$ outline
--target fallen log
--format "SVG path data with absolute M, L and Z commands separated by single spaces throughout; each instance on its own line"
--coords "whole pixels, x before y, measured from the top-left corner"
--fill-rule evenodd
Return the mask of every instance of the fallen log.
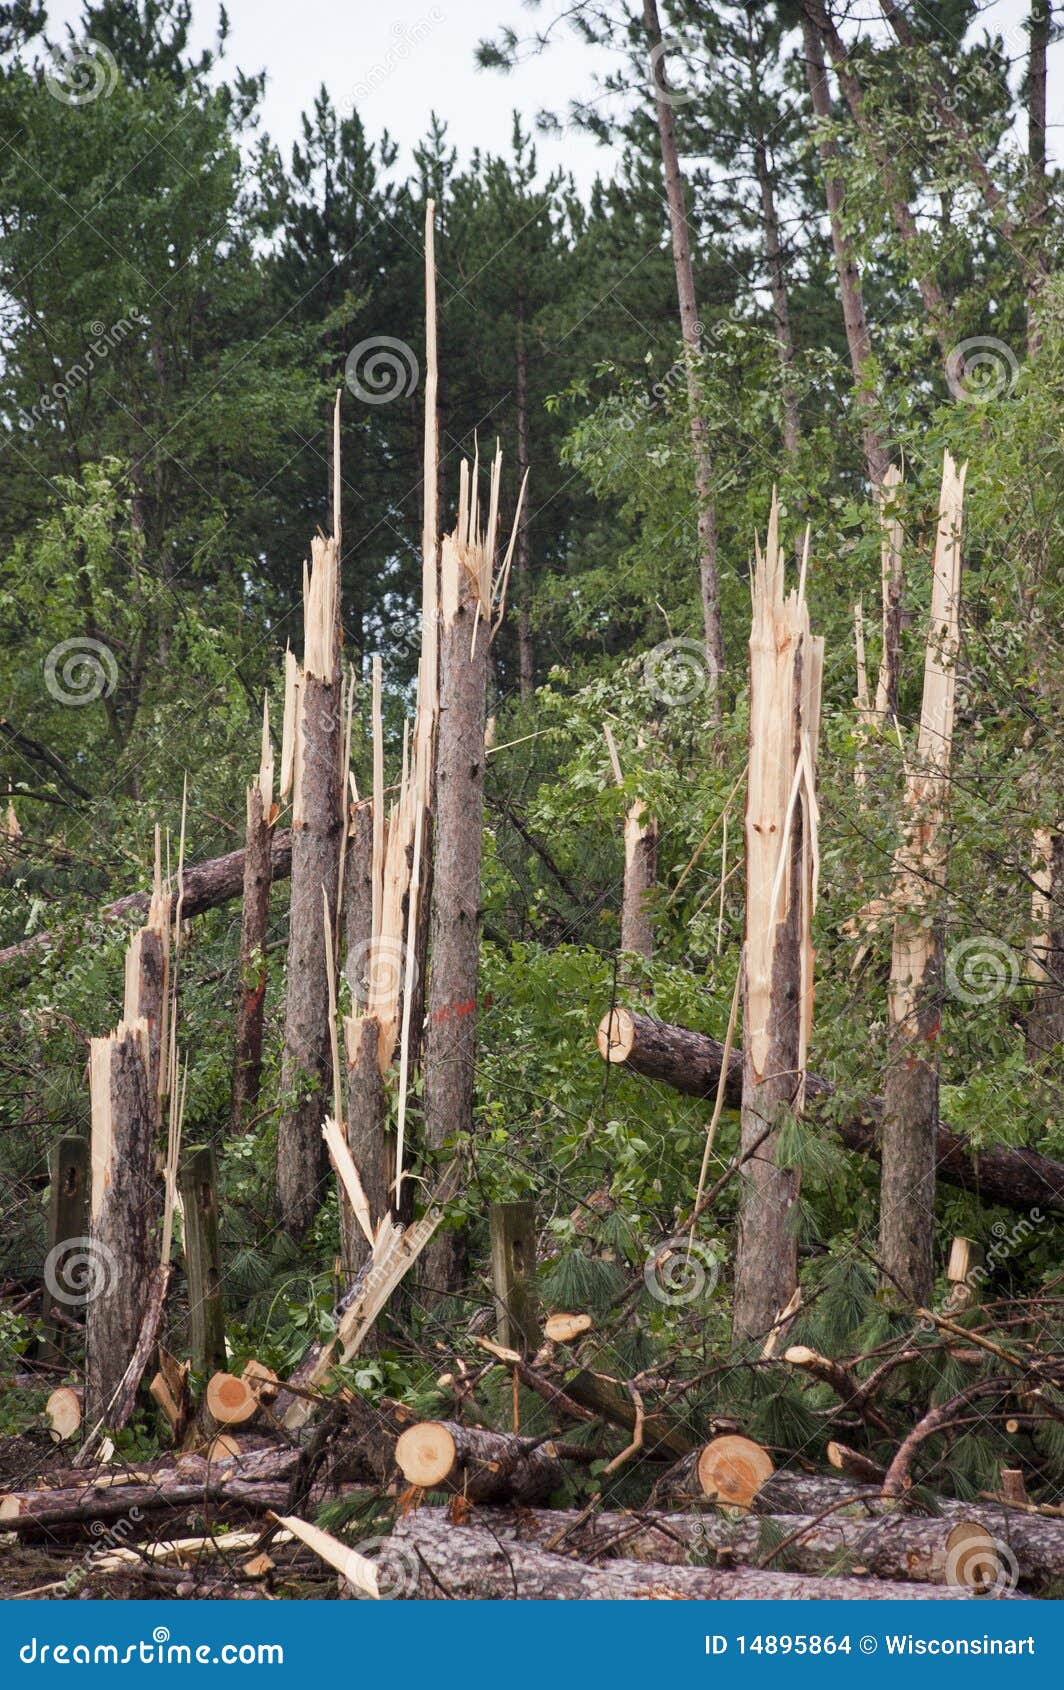
M 605 1060 L 667 1084 L 684 1095 L 713 1099 L 719 1082 L 724 1046 L 707 1035 L 656 1020 L 635 1010 L 616 1009 L 604 1016 L 598 1028 L 598 1049 Z M 978 1195 L 983 1201 L 1026 1210 L 1034 1208 L 1064 1214 L 1064 1165 L 1027 1148 L 993 1145 L 973 1150 L 962 1136 L 939 1123 L 936 1156 L 938 1178 Z M 831 1123 L 846 1148 L 879 1160 L 878 1133 L 883 1107 L 882 1098 L 865 1101 L 860 1113 Z M 724 1096 L 729 1107 L 739 1109 L 741 1101 L 742 1058 L 737 1051 L 729 1057 Z M 806 1077 L 806 1102 L 810 1112 L 835 1096 L 833 1083 L 810 1072 Z
M 615 1560 L 606 1568 L 593 1568 L 567 1557 L 500 1537 L 491 1525 L 451 1525 L 442 1511 L 419 1509 L 402 1518 L 391 1538 L 398 1555 L 409 1556 L 409 1576 L 393 1593 L 404 1599 L 445 1600 L 769 1600 L 965 1599 L 971 1593 L 945 1586 L 864 1579 L 811 1577 L 756 1568 L 710 1569 Z
M 127 1517 L 138 1519 L 144 1512 L 202 1506 L 206 1503 L 231 1503 L 259 1512 L 285 1507 L 289 1484 L 271 1480 L 248 1480 L 236 1474 L 228 1475 L 216 1467 L 210 1480 L 122 1485 L 99 1490 L 90 1485 L 58 1490 L 38 1490 L 6 1494 L 0 1500 L 0 1530 L 25 1535 L 86 1522 Z
M 454 1422 L 424 1421 L 403 1431 L 395 1445 L 395 1461 L 408 1483 L 427 1489 L 441 1489 L 480 1502 L 498 1499 L 528 1503 L 544 1500 L 563 1485 L 566 1473 L 553 1442 L 538 1442 L 512 1434 L 465 1426 Z
M 242 849 L 184 868 L 181 919 L 191 918 L 242 895 L 246 852 Z M 62 938 L 64 929 L 42 931 L 0 950 L 0 966 L 26 959 L 49 949 Z M 118 922 L 148 911 L 151 901 L 151 893 L 137 892 L 122 897 L 100 908 L 95 919 Z M 291 868 L 291 830 L 279 830 L 271 840 L 272 880 L 288 878 Z
M 1015 1576 L 1034 1591 L 1052 1585 L 1064 1568 L 1064 1527 L 1053 1526 L 1037 1540 L 1011 1546 L 997 1535 L 995 1522 L 987 1525 L 977 1504 L 970 1518 L 960 1521 L 889 1515 L 867 1520 L 782 1515 L 771 1518 L 779 1546 L 786 1544 L 786 1570 L 808 1576 L 841 1575 L 907 1582 L 935 1583 L 978 1592 L 1009 1585 Z M 757 1565 L 772 1559 L 773 1547 L 766 1542 L 764 1522 L 756 1518 L 730 1519 L 714 1512 L 697 1515 L 648 1511 L 584 1515 L 575 1511 L 541 1509 L 493 1510 L 483 1520 L 497 1536 L 611 1565 L 613 1559 L 678 1566 L 702 1563 L 724 1567 Z

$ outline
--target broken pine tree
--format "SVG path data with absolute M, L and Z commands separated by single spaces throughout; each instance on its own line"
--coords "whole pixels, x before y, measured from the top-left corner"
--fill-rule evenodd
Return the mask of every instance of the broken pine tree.
M 491 470 L 486 515 L 481 514 L 478 462 L 461 464 L 457 527 L 442 541 L 440 609 L 440 703 L 436 768 L 435 835 L 424 1070 L 424 1121 L 427 1149 L 438 1153 L 448 1140 L 459 1140 L 472 1131 L 476 1042 L 488 653 L 504 616 L 507 584 L 525 490 L 519 489 L 513 531 L 503 560 L 495 567 L 501 485 L 501 451 L 497 450 Z M 432 1247 L 429 1280 L 435 1289 L 451 1288 L 458 1277 L 453 1235 L 445 1235 Z
M 904 799 L 905 839 L 895 858 L 893 900 L 895 915 L 888 994 L 889 1058 L 884 1094 L 879 1250 L 885 1285 L 918 1304 L 931 1298 L 934 1279 L 934 1207 L 939 1088 L 935 1043 L 940 1021 L 939 987 L 942 968 L 942 935 L 935 906 L 944 884 L 947 862 L 945 827 L 953 729 L 961 580 L 961 533 L 966 465 L 959 469 L 948 452 L 944 460 L 932 573 L 931 611 L 926 644 L 922 706 L 915 766 L 907 772 Z
M 282 1082 L 282 1112 L 278 1130 L 277 1175 L 280 1220 L 288 1234 L 298 1237 L 307 1229 L 318 1210 L 325 1158 L 320 1129 L 332 1085 L 328 981 L 322 911 L 322 888 L 335 924 L 342 830 L 342 714 L 338 617 L 338 535 L 313 537 L 310 570 L 304 569 L 304 662 L 301 667 L 291 653 L 286 654 L 286 681 L 280 798 L 292 797 L 292 863 Z
M 743 1061 L 741 1144 L 744 1151 L 761 1142 L 742 1170 L 734 1313 L 735 1335 L 745 1338 L 765 1336 L 789 1301 L 797 1286 L 796 1206 L 799 1190 L 799 1171 L 776 1164 L 779 1130 L 787 1116 L 802 1114 L 813 1001 L 812 914 L 816 899 L 818 818 L 815 769 L 819 729 L 823 640 L 811 635 L 805 593 L 808 535 L 798 591 L 784 594 L 784 556 L 778 538 L 778 510 L 774 497 L 764 555 L 758 549 L 753 578 L 753 619 L 750 643 L 750 747 L 746 819 L 746 927 L 743 957 Z

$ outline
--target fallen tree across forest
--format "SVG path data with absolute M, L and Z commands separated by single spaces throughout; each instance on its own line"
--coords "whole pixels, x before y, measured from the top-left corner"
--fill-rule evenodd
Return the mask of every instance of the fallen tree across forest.
M 246 852 L 243 848 L 224 855 L 185 867 L 183 871 L 181 917 L 185 919 L 198 915 L 240 896 L 243 890 Z M 64 929 L 60 928 L 41 931 L 0 951 L 0 966 L 30 958 L 61 941 Z M 136 891 L 99 908 L 95 919 L 116 922 L 149 911 L 152 893 Z M 288 878 L 291 870 L 292 834 L 288 828 L 275 833 L 271 841 L 272 877 L 274 881 Z
M 604 1059 L 650 1079 L 662 1081 L 686 1096 L 713 1099 L 718 1088 L 725 1046 L 704 1033 L 658 1021 L 638 1011 L 618 1007 L 603 1017 L 598 1029 L 598 1048 Z M 938 1126 L 937 1175 L 943 1181 L 974 1193 L 984 1201 L 1025 1210 L 1037 1208 L 1064 1215 L 1064 1166 L 1031 1149 L 995 1144 L 976 1149 L 942 1123 Z M 877 1134 L 883 1105 L 881 1098 L 866 1099 L 860 1112 L 830 1121 L 845 1147 L 879 1160 Z M 738 1051 L 729 1056 L 724 1095 L 727 1106 L 738 1109 L 741 1103 L 742 1057 Z M 833 1083 L 810 1072 L 806 1077 L 806 1100 L 811 1113 L 837 1095 Z

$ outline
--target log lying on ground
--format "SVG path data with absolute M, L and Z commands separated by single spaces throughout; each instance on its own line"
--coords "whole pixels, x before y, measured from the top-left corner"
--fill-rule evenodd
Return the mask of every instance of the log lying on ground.
M 428 1489 L 441 1489 L 481 1502 L 499 1498 L 526 1503 L 541 1501 L 562 1487 L 566 1472 L 552 1442 L 538 1442 L 510 1434 L 463 1426 L 451 1421 L 429 1421 L 412 1426 L 401 1434 L 395 1445 L 395 1461 L 407 1482 Z
M 966 1521 L 889 1516 L 870 1520 L 773 1516 L 773 1540 L 768 1540 L 762 1519 L 731 1519 L 712 1512 L 699 1515 L 657 1512 L 601 1513 L 586 1519 L 578 1512 L 537 1508 L 476 1513 L 472 1524 L 485 1523 L 498 1537 L 598 1562 L 608 1571 L 613 1559 L 678 1566 L 691 1565 L 691 1557 L 711 1566 L 755 1565 L 770 1558 L 775 1544 L 788 1544 L 771 1570 L 813 1576 L 839 1574 L 907 1582 L 944 1584 L 980 1592 L 1010 1582 L 1012 1574 L 1007 1544 L 976 1514 Z M 1011 1547 L 1021 1583 L 1038 1591 L 1059 1578 L 1064 1554 L 1064 1529 L 1042 1521 L 1057 1535 L 1043 1534 L 1040 1542 Z
M 190 918 L 240 896 L 243 889 L 246 852 L 242 849 L 184 868 L 181 919 Z M 63 929 L 42 931 L 24 940 L 0 950 L 0 966 L 24 960 L 49 949 L 62 938 Z M 99 908 L 96 919 L 117 922 L 148 911 L 152 895 L 146 891 L 126 895 Z M 291 867 L 291 830 L 275 832 L 271 842 L 272 879 L 277 880 L 288 878 Z
M 685 1095 L 712 1099 L 717 1092 L 724 1046 L 707 1035 L 653 1019 L 635 1010 L 617 1009 L 603 1018 L 598 1030 L 598 1048 L 604 1059 L 665 1083 Z M 937 1174 L 940 1179 L 980 1196 L 984 1201 L 1022 1209 L 1038 1208 L 1064 1214 L 1064 1165 L 1029 1149 L 997 1144 L 973 1150 L 962 1137 L 940 1123 L 937 1142 Z M 867 1099 L 860 1114 L 831 1124 L 847 1148 L 878 1159 L 877 1131 L 883 1105 L 880 1098 Z M 738 1052 L 730 1055 L 724 1097 L 729 1107 L 738 1108 L 741 1102 L 742 1062 Z M 834 1096 L 835 1086 L 811 1072 L 806 1077 L 806 1097 L 809 1110 Z
M 491 1525 L 451 1525 L 442 1511 L 418 1509 L 400 1521 L 392 1537 L 397 1556 L 409 1557 L 409 1577 L 395 1592 L 406 1599 L 449 1600 L 771 1600 L 964 1599 L 969 1593 L 944 1586 L 850 1578 L 821 1578 L 750 1568 L 714 1569 L 652 1565 L 620 1559 L 601 1569 L 499 1536 Z

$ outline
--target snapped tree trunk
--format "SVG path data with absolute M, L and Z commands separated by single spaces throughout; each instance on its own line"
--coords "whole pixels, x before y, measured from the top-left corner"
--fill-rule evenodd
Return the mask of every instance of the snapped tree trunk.
M 437 1153 L 447 1140 L 472 1133 L 476 1050 L 487 673 L 491 623 L 491 571 L 493 547 L 475 530 L 477 497 L 470 497 L 464 476 L 458 530 L 443 540 L 441 554 L 440 684 L 434 816 L 434 856 L 430 930 L 430 961 L 424 1053 L 424 1132 L 428 1147 Z M 454 1234 L 439 1237 L 428 1254 L 428 1277 L 434 1288 L 450 1288 L 456 1281 L 458 1261 Z M 484 550 L 487 554 L 487 590 L 484 586 Z
M 155 1264 L 152 1240 L 153 1223 L 161 1209 L 161 1185 L 155 1165 L 155 1109 L 149 1081 L 151 1034 L 147 1022 L 122 1023 L 113 1034 L 90 1041 L 91 1139 L 90 1231 L 87 1248 L 85 1422 L 90 1430 L 106 1418 L 136 1348 L 145 1315 Z
M 706 653 L 712 679 L 711 702 L 715 720 L 719 715 L 719 682 L 723 674 L 724 656 L 718 556 L 716 508 L 712 482 L 713 464 L 696 361 L 700 351 L 701 325 L 698 318 L 683 179 L 677 146 L 674 107 L 669 94 L 656 0 L 644 0 L 644 19 L 668 207 L 681 330 L 686 355 L 689 420 L 698 515 L 700 585 Z
M 1035 833 L 1032 902 L 1032 925 L 1036 928 L 1031 945 L 1028 971 L 1033 983 L 1034 995 L 1026 1026 L 1026 1041 L 1029 1060 L 1038 1065 L 1061 1065 L 1061 1053 L 1064 1048 L 1064 832 L 1038 828 Z
M 778 516 L 774 501 L 764 556 L 757 556 L 754 579 L 754 611 L 750 645 L 750 751 L 746 816 L 746 931 L 742 965 L 744 1014 L 741 1148 L 748 1151 L 771 1125 L 773 1131 L 742 1169 L 733 1321 L 737 1338 L 765 1335 L 795 1292 L 797 1281 L 797 1244 L 794 1209 L 799 1191 L 798 1171 L 777 1166 L 777 1130 L 788 1112 L 800 1114 L 804 1105 L 805 1066 L 812 1019 L 812 946 L 810 926 L 815 895 L 816 831 L 815 762 L 819 729 L 823 641 L 812 636 L 802 589 L 784 597 L 784 559 L 778 540 Z
M 248 786 L 235 1045 L 230 1117 L 230 1127 L 234 1136 L 248 1130 L 258 1101 L 261 1074 L 265 993 L 267 976 L 266 945 L 272 875 L 271 833 L 274 818 L 272 797 L 273 759 L 269 738 L 269 724 L 264 705 L 263 742 L 258 778 Z
M 386 1132 L 387 1103 L 379 1060 L 379 1025 L 375 1017 L 357 1014 L 345 1019 L 345 1100 L 347 1139 L 375 1223 L 389 1211 L 395 1171 L 394 1143 Z M 354 1005 L 364 1010 L 369 998 L 369 975 L 372 953 L 373 881 L 373 801 L 365 799 L 352 808 L 344 889 L 345 913 L 346 971 Z M 342 1241 L 347 1275 L 354 1275 L 367 1259 L 370 1249 L 341 1189 Z
M 934 1206 L 939 1084 L 935 1048 L 941 1017 L 942 940 L 935 902 L 944 885 L 947 857 L 944 831 L 954 716 L 955 666 L 958 649 L 961 578 L 961 529 L 965 468 L 959 471 L 947 452 L 944 463 L 933 568 L 931 615 L 927 638 L 917 765 L 905 782 L 906 838 L 894 864 L 895 921 L 888 996 L 889 1052 L 881 1133 L 882 1161 L 879 1250 L 885 1285 L 919 1305 L 930 1300 L 934 1281 Z
M 293 842 L 284 1047 L 282 1070 L 283 1111 L 278 1130 L 277 1177 L 279 1214 L 284 1229 L 296 1239 L 306 1231 L 317 1212 L 326 1161 L 321 1129 L 332 1087 L 329 996 L 322 894 L 324 888 L 330 931 L 334 931 L 342 826 L 341 781 L 341 692 L 334 603 L 337 591 L 336 539 L 313 541 L 313 565 L 305 595 L 305 665 L 295 687 L 286 691 L 291 756 L 283 757 L 282 792 L 290 779 L 293 798 Z

